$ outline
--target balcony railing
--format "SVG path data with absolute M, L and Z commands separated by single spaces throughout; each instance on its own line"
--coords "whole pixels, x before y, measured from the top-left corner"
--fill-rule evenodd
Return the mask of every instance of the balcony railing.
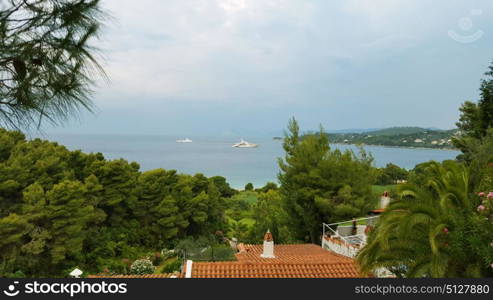
M 344 246 L 339 245 L 338 248 L 345 247 L 348 249 L 347 253 L 350 253 L 350 256 L 354 256 L 359 249 L 363 247 L 366 243 L 367 234 L 366 234 L 368 226 L 374 226 L 379 216 L 370 217 L 355 219 L 348 221 L 333 223 L 329 224 L 323 223 L 323 233 L 322 246 L 324 246 L 326 242 L 326 239 L 335 238 L 339 239 L 343 242 Z

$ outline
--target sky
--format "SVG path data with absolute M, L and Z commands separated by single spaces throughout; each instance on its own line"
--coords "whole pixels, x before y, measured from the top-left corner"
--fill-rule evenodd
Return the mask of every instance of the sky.
M 418 126 L 448 129 L 453 127 L 459 116 L 458 109 L 462 101 L 478 99 L 480 79 L 493 59 L 493 1 L 489 0 L 318 0 L 101 0 L 108 15 L 100 40 L 94 43 L 99 49 L 109 80 L 99 80 L 93 96 L 96 111 L 92 114 L 86 113 L 60 127 L 46 127 L 45 131 L 59 133 L 79 133 L 241 136 L 278 135 L 286 126 L 289 118 L 296 117 L 304 131 L 315 129 L 321 124 L 328 131 L 352 128 L 381 128 L 395 126 Z

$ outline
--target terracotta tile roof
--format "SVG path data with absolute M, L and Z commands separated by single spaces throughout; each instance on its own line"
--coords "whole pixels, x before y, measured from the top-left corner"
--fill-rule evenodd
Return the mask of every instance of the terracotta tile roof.
M 102 274 L 94 275 L 89 275 L 88 278 L 172 278 L 172 276 L 176 276 L 177 278 L 181 278 L 183 274 L 164 273 L 166 274 L 155 274 L 135 275 L 106 275 Z
M 274 245 L 274 254 L 277 258 L 261 258 L 260 255 L 263 251 L 263 245 L 251 245 L 239 244 L 238 249 L 240 252 L 236 254 L 237 261 L 223 262 L 198 262 L 194 261 L 192 264 L 192 278 L 352 278 L 363 277 L 356 262 L 352 259 L 326 250 L 317 245 L 312 244 Z M 139 275 L 96 275 L 88 276 L 91 278 L 169 278 L 173 275 L 184 279 L 186 271 L 186 264 L 185 262 L 182 274 L 159 274 Z
M 260 263 L 226 262 L 214 262 L 210 263 L 202 262 L 194 262 L 192 268 L 192 278 L 349 278 L 362 277 L 355 263 L 351 263 Z
M 237 260 L 241 262 L 262 262 L 275 263 L 273 262 L 282 263 L 303 263 L 326 262 L 353 262 L 353 260 L 347 257 L 330 252 L 315 244 L 290 244 L 282 245 L 274 245 L 274 252 L 275 258 L 263 258 L 260 256 L 263 251 L 263 245 L 243 245 L 244 251 L 237 253 L 236 256 Z
M 283 245 L 275 245 L 274 253 L 277 258 L 261 258 L 262 249 L 262 245 L 247 245 L 239 244 L 240 253 L 236 254 L 238 261 L 232 262 L 193 262 L 192 267 L 192 278 L 350 278 L 363 277 L 360 272 L 358 266 L 354 260 L 334 253 L 324 249 L 317 245 L 309 244 Z

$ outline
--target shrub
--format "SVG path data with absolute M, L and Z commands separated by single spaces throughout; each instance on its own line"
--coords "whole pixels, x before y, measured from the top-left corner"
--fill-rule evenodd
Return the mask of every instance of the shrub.
M 176 257 L 177 255 L 177 253 L 173 250 L 172 249 L 170 250 L 165 248 L 161 250 L 161 256 L 162 260 L 164 260 L 168 259 L 172 257 Z
M 162 273 L 171 273 L 180 271 L 181 265 L 182 265 L 182 261 L 179 259 L 175 258 L 167 262 L 165 266 L 163 268 L 161 272 Z
M 99 272 L 103 270 L 104 273 L 115 274 L 128 274 L 129 268 L 130 270 L 131 261 L 127 259 L 109 258 L 106 259 L 102 258 L 97 258 L 96 260 L 96 264 L 98 267 L 95 271 Z M 73 270 L 69 269 L 64 273 L 66 274 Z M 86 270 L 90 272 L 92 270 Z
M 138 275 L 151 274 L 153 273 L 155 268 L 154 267 L 152 263 L 149 259 L 140 259 L 133 262 L 130 268 L 130 273 Z
M 19 270 L 14 273 L 11 273 L 6 275 L 6 278 L 26 278 L 26 275 L 22 272 L 24 271 Z

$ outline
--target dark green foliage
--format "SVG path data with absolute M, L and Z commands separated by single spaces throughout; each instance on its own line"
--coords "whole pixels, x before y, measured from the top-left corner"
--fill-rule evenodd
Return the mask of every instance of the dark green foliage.
M 17 128 L 38 126 L 43 118 L 52 122 L 62 121 L 81 110 L 91 108 L 90 93 L 96 73 L 105 76 L 95 57 L 95 49 L 89 42 L 99 34 L 103 16 L 100 7 L 99 0 L 56 0 L 34 1 L 12 0 L 2 2 L 3 6 L 0 15 L 0 125 Z
M 20 142 L 25 140 L 25 135 L 18 131 L 8 131 L 2 128 L 0 128 L 0 162 L 2 162 L 8 159 L 12 150 L 14 146 Z
M 183 222 L 179 217 L 177 204 L 171 193 L 171 187 L 180 179 L 174 170 L 168 171 L 160 169 L 145 172 L 140 175 L 137 182 L 137 186 L 138 203 L 136 204 L 134 212 L 139 219 L 143 229 L 141 233 L 142 242 L 149 246 L 159 244 L 160 241 L 164 241 L 176 237 L 179 231 L 178 223 Z
M 478 143 L 481 139 L 486 137 L 493 128 L 493 64 L 489 66 L 488 70 L 485 74 L 486 78 L 481 81 L 480 92 L 480 98 L 478 103 L 467 101 L 461 106 L 460 111 L 461 113 L 459 122 L 455 123 L 460 130 L 461 135 L 453 139 L 454 145 L 463 152 L 458 158 L 469 163 L 471 160 Z
M 485 74 L 486 78 L 481 81 L 480 92 L 480 99 L 477 106 L 478 111 L 477 122 L 475 128 L 479 133 L 481 137 L 486 136 L 488 129 L 493 128 L 493 64 L 491 64 Z
M 278 190 L 271 189 L 264 193 L 260 193 L 258 202 L 253 205 L 253 218 L 255 222 L 252 229 L 249 233 L 249 242 L 257 244 L 262 242 L 264 234 L 269 230 L 270 230 L 274 237 L 276 243 L 283 244 L 293 243 L 296 241 L 295 237 L 291 234 L 291 230 L 289 224 L 290 219 L 286 211 L 283 207 L 283 200 Z
M 179 272 L 181 269 L 182 264 L 182 260 L 177 258 L 172 258 L 174 259 L 170 259 L 164 266 L 161 271 L 161 273 L 170 273 Z
M 231 218 L 236 221 L 239 221 L 244 218 L 250 216 L 251 204 L 243 198 L 237 197 L 232 197 L 234 198 L 227 199 L 228 215 Z
M 248 237 L 249 231 L 249 226 L 241 221 L 241 219 L 237 219 L 235 220 L 230 221 L 228 235 L 232 237 L 230 238 L 235 238 L 242 242 L 247 242 L 249 239 L 249 235 Z
M 378 171 L 377 175 L 376 184 L 381 185 L 389 185 L 397 183 L 397 181 L 407 180 L 409 172 L 407 170 L 396 165 L 391 163 L 388 163 L 385 168 L 380 168 Z
M 252 191 L 254 188 L 253 184 L 251 183 L 247 183 L 245 186 L 245 191 Z
M 480 138 L 482 134 L 481 135 L 482 128 L 479 108 L 477 104 L 469 101 L 465 101 L 459 109 L 460 113 L 460 117 L 459 122 L 456 123 L 457 127 L 464 133 L 472 137 L 476 138 Z
M 285 159 L 278 159 L 281 171 L 279 176 L 281 194 L 285 201 L 285 208 L 290 218 L 290 223 L 295 239 L 317 243 L 320 235 L 320 225 L 324 222 L 328 223 L 363 215 L 374 205 L 374 199 L 371 187 L 375 180 L 375 173 L 372 167 L 372 157 L 367 155 L 362 149 L 359 158 L 351 151 L 330 150 L 327 134 L 321 129 L 319 133 L 300 137 L 298 123 L 293 119 L 289 123 L 283 146 L 286 153 Z
M 399 196 L 389 206 L 379 220 L 375 230 L 371 233 L 368 243 L 359 254 L 358 258 L 363 270 L 368 272 L 381 267 L 398 270 L 407 277 L 492 277 L 491 262 L 493 258 L 492 243 L 493 226 L 490 220 L 479 214 L 477 208 L 481 201 L 471 190 L 472 184 L 469 170 L 465 165 L 450 161 L 441 164 L 433 162 L 421 166 L 421 174 L 426 180 L 401 186 Z
M 219 192 L 223 198 L 229 198 L 233 196 L 238 193 L 238 191 L 234 189 L 231 188 L 224 177 L 220 176 L 214 176 L 208 180 L 212 181 L 217 188 Z
M 436 162 L 427 162 L 416 166 L 409 174 L 409 184 L 401 186 L 399 196 L 393 200 L 380 219 L 375 229 L 370 235 L 368 243 L 358 255 L 358 259 L 363 271 L 371 272 L 378 268 L 384 267 L 400 276 L 413 277 L 493 277 L 492 265 L 493 259 L 493 227 L 491 210 L 493 199 L 487 196 L 493 189 L 493 64 L 481 84 L 481 98 L 478 104 L 466 101 L 460 109 L 461 115 L 457 125 L 460 131 L 458 136 L 453 139 L 454 145 L 463 152 L 458 158 L 460 162 L 446 161 L 440 164 Z
M 267 192 L 271 190 L 278 190 L 279 187 L 278 187 L 276 183 L 271 182 L 267 182 L 265 186 L 261 188 L 255 190 L 258 192 L 266 193 Z
M 225 209 L 224 199 L 214 182 L 222 182 L 223 193 L 229 185 L 218 178 L 213 180 L 198 174 L 194 176 L 178 175 L 175 170 L 168 171 L 159 169 L 141 173 L 138 164 L 128 162 L 123 159 L 108 161 L 100 154 L 85 154 L 79 151 L 71 151 L 55 143 L 39 140 L 26 141 L 22 134 L 0 129 L 0 140 L 5 142 L 0 145 L 0 276 L 10 276 L 19 270 L 26 276 L 67 276 L 66 271 L 76 266 L 90 273 L 107 270 L 113 273 L 128 273 L 131 262 L 172 245 L 186 236 L 208 235 L 217 231 L 227 229 L 224 213 Z

